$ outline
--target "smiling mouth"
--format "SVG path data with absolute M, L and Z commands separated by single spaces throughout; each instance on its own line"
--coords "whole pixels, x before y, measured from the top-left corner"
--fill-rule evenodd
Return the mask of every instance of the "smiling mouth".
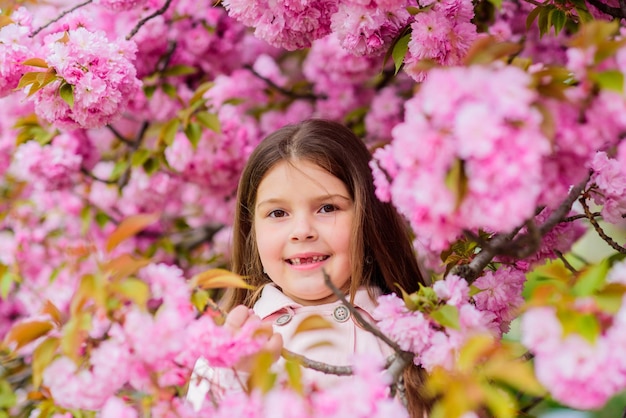
M 305 257 L 299 258 L 293 258 L 285 260 L 290 264 L 293 265 L 299 265 L 310 264 L 314 263 L 321 262 L 329 258 L 328 254 L 322 256 Z

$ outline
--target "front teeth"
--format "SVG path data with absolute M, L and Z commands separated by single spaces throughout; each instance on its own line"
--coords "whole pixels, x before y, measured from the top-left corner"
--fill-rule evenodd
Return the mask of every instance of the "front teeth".
M 302 260 L 312 260 L 312 262 L 318 262 L 322 261 L 327 257 L 325 256 L 312 256 L 314 257 L 304 258 L 305 259 L 298 258 L 294 258 L 290 260 L 292 265 L 298 265 L 302 264 Z

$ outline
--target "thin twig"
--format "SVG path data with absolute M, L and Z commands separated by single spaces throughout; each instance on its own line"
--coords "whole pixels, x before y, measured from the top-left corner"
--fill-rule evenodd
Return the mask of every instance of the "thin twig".
M 567 197 L 540 227 L 540 231 L 543 236 L 555 227 L 559 223 L 560 223 L 565 216 L 571 209 L 572 205 L 585 188 L 590 178 L 591 174 L 590 172 L 583 180 L 571 189 Z
M 324 282 L 330 288 L 333 293 L 346 307 L 357 322 L 367 331 L 379 338 L 395 351 L 396 355 L 394 360 L 387 369 L 387 371 L 393 379 L 394 385 L 391 395 L 395 394 L 395 384 L 399 379 L 406 367 L 411 364 L 414 354 L 403 350 L 396 343 L 390 339 L 377 328 L 369 322 L 365 320 L 352 304 L 347 301 L 345 294 L 338 289 L 331 281 L 330 276 L 323 270 Z
M 536 6 L 543 6 L 544 4 L 538 1 L 534 0 L 523 0 L 526 2 L 530 4 L 532 4 Z
M 133 142 L 124 136 L 111 125 L 110 124 L 105 126 L 114 134 L 116 138 L 127 145 L 132 146 Z
M 622 10 L 620 8 L 612 7 L 606 4 L 600 0 L 587 0 L 589 4 L 593 6 L 601 12 L 606 14 L 618 18 L 622 18 L 626 16 L 622 14 Z
M 325 285 L 330 288 L 333 293 L 346 307 L 357 321 L 363 328 L 383 341 L 397 353 L 402 353 L 403 351 L 397 344 L 384 334 L 377 328 L 369 322 L 365 320 L 362 316 L 346 298 L 345 294 L 333 284 L 329 275 L 323 270 Z
M 314 100 L 325 99 L 328 98 L 324 95 L 317 95 L 310 93 L 297 93 L 280 86 L 268 78 L 263 76 L 254 70 L 254 68 L 250 65 L 244 65 L 244 69 L 245 68 L 252 72 L 252 74 L 263 81 L 271 87 L 286 96 L 298 99 L 303 99 Z
M 529 411 L 540 403 L 545 400 L 545 397 L 535 397 L 533 398 L 532 398 L 528 405 L 527 405 L 521 409 L 520 410 L 519 412 L 525 414 L 529 412 Z
M 341 376 L 349 376 L 353 374 L 352 366 L 337 366 L 313 360 L 299 354 L 295 353 L 283 348 L 281 352 L 282 357 L 288 360 L 294 360 L 296 361 L 305 367 L 314 370 L 322 372 L 326 374 L 331 374 Z
M 508 246 L 509 252 L 512 247 L 522 248 L 522 244 L 527 244 L 529 240 L 537 237 L 543 237 L 562 221 L 564 217 L 571 209 L 572 205 L 580 195 L 585 188 L 590 178 L 590 173 L 578 184 L 572 187 L 567 196 L 559 206 L 537 230 L 531 231 L 517 238 L 513 243 L 509 242 L 518 234 L 519 228 L 508 234 L 499 234 L 495 236 L 489 241 L 489 245 L 483 248 L 469 264 L 455 266 L 451 271 L 451 274 L 455 274 L 466 279 L 470 284 L 477 279 L 479 275 L 495 256 L 502 253 Z M 526 254 L 527 250 L 524 250 L 523 255 L 529 256 L 531 254 Z
M 144 121 L 141 126 L 134 141 L 130 145 L 129 155 L 137 150 L 142 142 L 144 138 L 146 132 L 149 126 L 149 121 Z M 130 174 L 132 167 L 130 163 L 126 169 L 119 178 L 117 182 L 118 187 L 121 189 L 125 187 L 130 179 Z
M 140 20 L 135 27 L 134 27 L 126 38 L 128 40 L 132 39 L 136 34 L 142 26 L 150 20 L 156 17 L 165 13 L 171 4 L 172 0 L 167 0 L 163 6 L 159 9 L 150 15 Z
M 48 27 L 52 24 L 58 21 L 68 14 L 93 2 L 93 0 L 86 0 L 86 1 L 71 8 L 61 13 L 55 18 L 44 25 L 40 27 L 30 34 L 29 37 L 33 37 L 40 33 L 43 30 Z
M 83 174 L 92 179 L 98 182 L 100 182 L 106 184 L 114 184 L 117 182 L 113 180 L 99 178 L 90 171 L 85 168 L 86 167 L 81 166 L 80 170 Z
M 603 229 L 594 217 L 589 208 L 584 197 L 581 197 L 579 200 L 588 219 L 600 237 L 614 249 L 622 254 L 626 254 L 626 248 L 621 246 L 605 233 Z
M 562 222 L 571 222 L 580 219 L 587 219 L 587 215 L 585 214 L 577 214 L 579 215 L 575 215 L 568 217 L 564 218 Z M 600 212 L 593 212 L 592 215 L 595 218 L 601 217 L 602 216 Z
M 573 273 L 577 273 L 577 271 L 569 262 L 565 257 L 562 252 L 559 251 L 555 249 L 553 251 L 559 258 L 563 263 L 565 267 Z

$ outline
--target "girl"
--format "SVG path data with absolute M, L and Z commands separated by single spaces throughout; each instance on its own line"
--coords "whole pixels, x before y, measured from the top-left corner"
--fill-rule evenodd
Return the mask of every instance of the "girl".
M 344 291 L 363 317 L 370 319 L 377 295 L 394 292 L 399 294 L 399 287 L 412 294 L 424 282 L 414 255 L 406 225 L 391 205 L 378 200 L 375 195 L 372 175 L 368 164 L 371 156 L 365 145 L 351 130 L 335 122 L 314 119 L 281 128 L 267 137 L 250 156 L 239 183 L 234 231 L 233 270 L 248 279 L 255 290 L 235 289 L 228 295 L 226 325 L 237 329 L 248 321 L 263 321 L 274 328 L 265 348 L 278 357 L 282 347 L 317 361 L 333 365 L 347 365 L 353 353 L 368 352 L 385 359 L 391 352 L 388 347 L 350 318 L 350 312 L 325 284 L 323 271 L 327 273 L 335 287 Z M 413 365 L 405 371 L 404 380 L 410 415 L 423 418 L 425 406 L 420 394 L 421 372 Z M 334 325 L 333 329 L 293 333 L 300 322 L 313 313 L 325 317 Z M 340 377 L 305 368 L 303 377 L 321 387 L 329 386 Z M 194 385 L 192 380 L 189 398 L 202 397 L 207 388 Z M 210 371 L 201 365 L 196 368 L 196 374 L 208 376 Z M 236 369 L 245 371 L 250 366 L 242 363 Z

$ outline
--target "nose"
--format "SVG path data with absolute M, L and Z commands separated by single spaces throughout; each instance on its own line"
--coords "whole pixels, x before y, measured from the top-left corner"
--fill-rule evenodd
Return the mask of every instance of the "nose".
M 290 235 L 290 240 L 295 242 L 302 241 L 306 241 L 315 240 L 318 235 L 314 224 L 311 219 L 307 216 L 301 216 L 294 219 L 293 228 Z

